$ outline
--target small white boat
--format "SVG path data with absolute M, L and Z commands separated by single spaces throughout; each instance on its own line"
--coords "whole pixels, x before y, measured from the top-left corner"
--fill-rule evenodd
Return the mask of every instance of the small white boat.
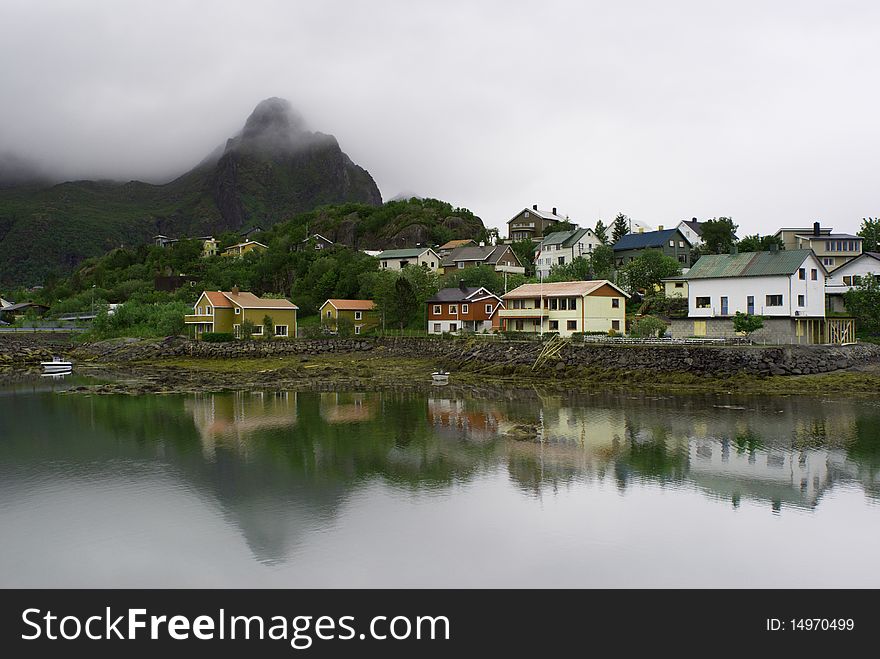
M 432 382 L 435 384 L 448 384 L 449 374 L 450 373 L 440 370 L 432 373 Z
M 72 362 L 64 360 L 56 356 L 51 361 L 41 362 L 41 366 L 46 373 L 62 373 L 71 371 L 73 366 Z

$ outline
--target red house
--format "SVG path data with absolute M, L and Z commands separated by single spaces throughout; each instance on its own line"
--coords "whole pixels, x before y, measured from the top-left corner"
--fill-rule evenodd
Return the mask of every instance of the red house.
M 483 287 L 467 287 L 462 284 L 457 288 L 443 288 L 427 301 L 427 334 L 441 334 L 447 332 L 457 333 L 461 330 L 478 332 L 491 331 L 493 314 L 499 306 L 503 308 L 503 301 Z

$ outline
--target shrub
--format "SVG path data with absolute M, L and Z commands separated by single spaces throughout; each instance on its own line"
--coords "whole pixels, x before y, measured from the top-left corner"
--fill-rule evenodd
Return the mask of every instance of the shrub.
M 253 322 L 247 319 L 246 319 L 240 324 L 239 331 L 239 337 L 246 340 L 251 339 L 255 329 L 255 326 Z
M 733 319 L 733 325 L 736 332 L 744 334 L 747 338 L 752 333 L 763 327 L 763 317 L 739 312 L 737 312 Z
M 658 336 L 662 336 L 668 325 L 661 319 L 651 315 L 638 318 L 633 322 L 630 328 L 630 335 L 637 338 L 646 338 Z
M 201 335 L 201 340 L 208 342 L 229 342 L 233 341 L 235 337 L 232 333 L 216 332 L 206 332 Z

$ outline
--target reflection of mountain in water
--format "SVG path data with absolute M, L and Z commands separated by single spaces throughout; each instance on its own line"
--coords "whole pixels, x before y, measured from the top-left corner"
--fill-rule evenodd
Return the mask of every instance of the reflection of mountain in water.
M 259 392 L 192 396 L 108 396 L 50 395 L 0 396 L 0 488 L 6 497 L 19 494 L 39 482 L 95 483 L 126 470 L 150 475 L 154 467 L 217 506 L 261 562 L 289 560 L 309 535 L 332 524 L 353 492 L 376 482 L 404 492 L 444 491 L 457 483 L 474 481 L 484 474 L 507 473 L 510 482 L 530 496 L 540 496 L 579 482 L 608 481 L 624 491 L 642 482 L 662 487 L 694 489 L 735 504 L 751 499 L 778 510 L 785 506 L 812 508 L 837 484 L 853 483 L 873 498 L 880 498 L 880 408 L 864 402 L 791 399 L 750 401 L 730 407 L 718 407 L 715 398 L 600 395 L 591 397 L 502 392 L 492 398 L 450 398 L 385 392 L 324 394 Z M 539 427 L 541 440 L 505 440 L 500 435 L 514 423 Z

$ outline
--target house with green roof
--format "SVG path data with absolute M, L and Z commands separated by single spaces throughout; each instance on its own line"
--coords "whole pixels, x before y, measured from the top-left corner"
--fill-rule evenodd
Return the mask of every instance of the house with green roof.
M 554 232 L 543 237 L 537 249 L 535 259 L 536 271 L 539 275 L 547 276 L 553 266 L 569 264 L 578 257 L 585 257 L 592 253 L 595 248 L 601 245 L 601 241 L 597 238 L 593 230 L 588 228 L 584 229 L 579 228 L 574 230 Z
M 426 247 L 418 247 L 410 249 L 399 249 L 385 250 L 379 253 L 376 258 L 380 259 L 380 269 L 401 270 L 405 267 L 412 265 L 416 265 L 421 266 L 433 271 L 437 271 L 440 267 L 441 259 L 433 249 Z
M 776 343 L 815 343 L 834 342 L 838 327 L 830 329 L 825 317 L 825 284 L 827 272 L 821 261 L 812 250 L 776 250 L 738 254 L 734 248 L 733 253 L 702 256 L 682 277 L 688 286 L 688 318 L 672 321 L 673 337 L 697 337 L 730 338 L 737 336 L 733 326 L 733 317 L 739 312 L 763 317 L 765 326 L 750 337 L 757 342 Z

